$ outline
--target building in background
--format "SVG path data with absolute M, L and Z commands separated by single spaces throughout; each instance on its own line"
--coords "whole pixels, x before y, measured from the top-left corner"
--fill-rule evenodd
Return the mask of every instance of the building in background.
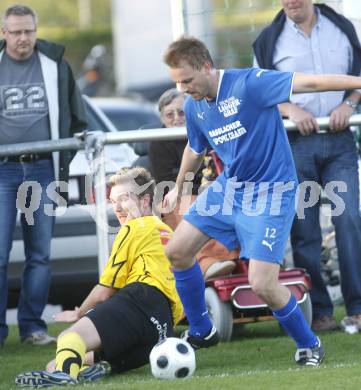
M 251 44 L 263 27 L 270 22 L 281 7 L 279 0 L 206 0 L 112 0 L 113 49 L 114 55 L 114 74 L 117 94 L 132 93 L 138 93 L 151 100 L 156 100 L 163 91 L 172 85 L 166 67 L 162 61 L 163 53 L 170 42 L 183 33 L 195 36 L 205 42 L 210 49 L 217 67 L 246 67 L 252 64 L 252 56 Z M 326 3 L 350 19 L 354 24 L 361 38 L 361 1 L 355 0 L 331 0 Z
M 193 14 L 203 11 L 209 0 L 193 0 L 189 2 L 184 2 L 177 0 L 154 0 L 150 1 L 138 0 L 113 0 L 112 5 L 114 72 L 118 93 L 139 93 L 151 100 L 157 100 L 161 93 L 173 85 L 169 77 L 167 68 L 162 61 L 163 54 L 169 44 L 176 35 L 180 35 L 184 29 L 181 8 L 182 2 L 187 6 L 187 10 Z M 187 16 L 184 24 L 192 26 L 192 34 L 199 37 L 204 36 L 209 26 L 206 16 L 192 18 Z
M 166 67 L 162 62 L 162 53 L 172 39 L 172 31 L 171 8 L 169 0 L 154 0 L 150 1 L 138 0 L 113 0 L 112 7 L 114 67 L 114 72 L 116 84 L 119 93 L 138 92 L 151 99 L 156 94 L 170 85 L 170 80 L 168 76 Z

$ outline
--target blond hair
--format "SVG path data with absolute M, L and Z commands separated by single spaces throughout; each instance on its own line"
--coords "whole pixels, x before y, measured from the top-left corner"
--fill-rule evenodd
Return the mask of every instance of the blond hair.
M 155 181 L 148 170 L 143 167 L 136 166 L 132 168 L 121 168 L 120 170 L 110 177 L 108 183 L 109 187 L 113 187 L 119 184 L 128 183 L 133 184 L 136 189 L 136 194 L 138 198 L 142 197 L 147 194 L 150 196 L 150 204 L 151 206 L 153 201 L 154 195 L 155 185 Z

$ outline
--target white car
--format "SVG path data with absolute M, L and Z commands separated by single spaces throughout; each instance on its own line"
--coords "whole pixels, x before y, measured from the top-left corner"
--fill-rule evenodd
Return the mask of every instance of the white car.
M 98 275 L 97 243 L 95 219 L 95 204 L 85 204 L 85 176 L 89 171 L 89 165 L 84 151 L 78 151 L 70 166 L 69 193 L 69 208 L 58 207 L 55 227 L 51 247 L 52 282 L 49 299 L 49 303 L 60 304 L 65 308 L 72 308 L 76 305 L 79 305 L 88 293 L 91 287 L 97 283 Z M 21 277 L 25 259 L 23 247 L 21 227 L 18 219 L 16 226 L 8 271 L 9 279 L 9 294 L 8 307 L 16 307 L 21 283 Z M 124 144 L 105 146 L 106 170 L 108 174 L 116 172 L 120 167 L 131 166 L 138 156 L 130 145 Z M 84 100 L 88 118 L 89 131 L 95 131 L 114 132 L 118 131 L 108 118 L 88 97 L 84 96 Z M 108 217 L 109 224 L 115 228 L 119 225 L 109 208 Z M 138 115 L 138 112 L 127 112 L 127 116 Z M 112 241 L 113 236 L 108 239 Z
M 89 162 L 86 157 L 86 152 L 83 150 L 79 150 L 76 154 L 70 165 L 69 176 L 69 200 L 70 204 L 82 204 L 86 203 L 85 194 L 85 187 L 84 176 L 91 173 Z M 131 166 L 138 157 L 138 156 L 130 145 L 126 143 L 115 145 L 105 145 L 104 149 L 105 153 L 106 164 L 105 169 L 108 174 L 116 172 L 120 168 L 127 166 Z M 101 131 L 106 133 L 113 132 L 117 132 L 118 130 L 110 120 L 103 112 L 91 99 L 84 95 L 84 100 L 89 126 L 88 131 Z

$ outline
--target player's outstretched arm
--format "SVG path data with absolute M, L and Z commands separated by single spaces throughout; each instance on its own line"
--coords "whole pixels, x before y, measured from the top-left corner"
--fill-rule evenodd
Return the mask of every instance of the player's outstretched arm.
M 186 179 L 186 174 L 189 172 L 196 173 L 200 167 L 204 157 L 205 153 L 196 154 L 190 147 L 188 142 L 183 153 L 181 165 L 179 171 L 176 182 L 177 185 L 180 190 L 183 184 Z
M 333 74 L 317 75 L 313 74 L 295 73 L 292 91 L 294 93 L 316 92 L 331 91 L 346 90 L 361 89 L 361 77 Z
M 186 174 L 190 172 L 194 174 L 197 172 L 200 167 L 204 157 L 205 152 L 202 154 L 197 154 L 193 152 L 187 142 L 183 155 L 181 164 L 178 175 L 176 181 L 176 186 L 172 190 L 168 192 L 163 201 L 163 208 L 170 211 L 174 209 L 175 205 L 180 193 L 181 193 L 184 182 L 187 181 Z
M 86 298 L 79 308 L 77 307 L 73 310 L 69 310 L 58 313 L 52 317 L 55 322 L 74 322 L 78 320 L 86 314 L 89 310 L 93 308 L 98 304 L 110 298 L 118 289 L 115 289 L 97 284 L 92 290 Z

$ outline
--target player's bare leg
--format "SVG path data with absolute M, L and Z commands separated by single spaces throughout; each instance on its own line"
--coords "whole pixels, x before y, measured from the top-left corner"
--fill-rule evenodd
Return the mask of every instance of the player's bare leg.
M 211 239 L 187 221 L 183 219 L 179 224 L 167 245 L 166 250 L 167 257 L 169 258 L 175 270 L 184 270 L 191 267 L 195 262 L 195 254 Z
M 265 301 L 272 310 L 276 310 L 285 306 L 289 301 L 291 294 L 289 289 L 279 283 L 278 277 L 280 268 L 279 264 L 251 259 L 249 263 L 248 278 L 253 291 L 263 300 Z

